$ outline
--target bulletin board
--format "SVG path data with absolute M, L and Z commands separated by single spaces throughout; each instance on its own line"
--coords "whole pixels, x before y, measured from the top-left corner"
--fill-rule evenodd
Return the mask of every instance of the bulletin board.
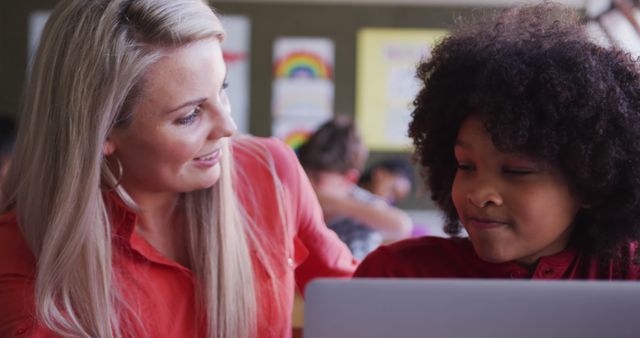
M 219 14 L 245 17 L 248 22 L 249 45 L 246 49 L 248 60 L 248 89 L 242 90 L 243 85 L 230 84 L 230 89 L 239 89 L 237 95 L 246 101 L 246 107 L 238 110 L 248 110 L 247 128 L 249 133 L 259 136 L 272 136 L 272 107 L 274 75 L 273 51 L 275 40 L 284 37 L 321 38 L 331 40 L 334 46 L 333 91 L 333 113 L 353 115 L 361 121 L 360 107 L 356 105 L 357 92 L 361 90 L 356 80 L 357 66 L 358 32 L 365 28 L 388 29 L 450 29 L 458 17 L 472 15 L 473 8 L 438 5 L 396 5 L 392 0 L 385 4 L 349 4 L 293 3 L 260 1 L 254 2 L 227 0 L 212 0 L 211 4 Z M 30 17 L 34 12 L 51 10 L 59 0 L 32 0 L 28 1 L 0 1 L 0 42 L 3 52 L 0 56 L 0 111 L 14 113 L 19 111 L 21 94 L 27 74 Z M 375 150 L 370 153 L 369 161 L 373 162 L 381 158 L 399 153 L 407 153 L 410 149 L 399 147 L 374 146 Z M 412 203 L 407 207 L 418 208 L 429 198 L 421 198 L 421 202 Z M 376 128 L 366 127 L 365 134 Z M 236 39 L 230 33 L 227 39 Z
M 432 45 L 447 35 L 447 30 L 437 29 L 390 29 L 366 28 L 358 31 L 356 87 L 356 122 L 368 148 L 373 151 L 409 151 L 411 142 L 407 134 L 407 128 L 410 121 L 411 103 L 420 89 L 420 84 L 416 76 L 416 66 L 430 55 Z

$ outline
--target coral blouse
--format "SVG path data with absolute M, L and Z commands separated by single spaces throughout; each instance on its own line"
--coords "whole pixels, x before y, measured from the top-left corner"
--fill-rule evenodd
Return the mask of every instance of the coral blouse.
M 264 228 L 265 242 L 276 243 L 286 237 L 281 266 L 271 276 L 257 257 L 253 256 L 258 296 L 258 338 L 288 338 L 291 334 L 291 313 L 295 288 L 302 290 L 309 281 L 316 277 L 350 277 L 358 264 L 347 248 L 325 224 L 316 197 L 293 152 L 289 147 L 274 139 L 246 138 L 234 142 L 245 146 L 234 145 L 234 159 L 238 174 L 236 185 L 240 201 L 245 207 L 249 217 Z M 124 334 L 133 337 L 191 337 L 202 336 L 202 326 L 196 323 L 194 287 L 194 275 L 189 269 L 165 257 L 134 231 L 138 217 L 117 198 L 106 198 L 114 228 L 112 248 L 114 253 L 114 271 L 119 271 L 123 293 L 128 303 L 137 308 L 147 334 L 133 330 Z M 0 337 L 55 337 L 50 331 L 37 324 L 34 314 L 34 296 L 35 260 L 18 227 L 15 210 L 0 217 Z M 275 300 L 269 291 L 274 277 L 283 285 L 277 296 L 284 305 L 286 316 L 278 316 L 273 312 Z M 282 192 L 287 228 L 283 229 L 276 196 L 278 189 Z M 273 180 L 268 161 L 274 164 L 281 186 Z M 264 154 L 256 159 L 256 148 Z

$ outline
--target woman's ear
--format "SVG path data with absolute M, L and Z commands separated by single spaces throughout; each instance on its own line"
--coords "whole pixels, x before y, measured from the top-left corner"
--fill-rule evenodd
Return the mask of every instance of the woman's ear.
M 103 154 L 104 156 L 108 156 L 112 155 L 115 151 L 116 149 L 115 145 L 109 136 L 105 141 L 103 145 Z

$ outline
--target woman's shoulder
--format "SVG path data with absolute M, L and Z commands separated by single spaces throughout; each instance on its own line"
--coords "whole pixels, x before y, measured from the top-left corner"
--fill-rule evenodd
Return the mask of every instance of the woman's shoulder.
M 243 135 L 235 138 L 232 141 L 235 165 L 243 169 L 249 169 L 253 171 L 261 168 L 272 174 L 274 169 L 276 174 L 282 178 L 287 178 L 297 170 L 298 160 L 292 148 L 280 140 L 273 137 L 267 138 Z
M 18 225 L 17 216 L 14 210 L 13 210 L 0 215 L 0 257 L 3 257 L 0 261 L 0 277 L 10 274 L 29 275 L 33 275 L 35 267 L 35 260 L 31 251 L 28 246 Z
M 292 157 L 295 157 L 295 154 L 289 146 L 277 138 L 271 137 L 267 138 L 254 136 L 242 135 L 232 139 L 233 150 L 236 158 L 241 157 L 253 157 L 258 156 L 265 157 L 269 157 L 276 161 L 281 160 L 285 160 Z
M 471 242 L 466 238 L 446 238 L 427 236 L 409 239 L 382 246 L 367 256 L 360 265 L 355 275 L 359 277 L 432 277 L 451 267 L 456 266 L 458 261 L 465 260 L 475 256 Z
M 34 331 L 33 319 L 33 290 L 35 271 L 35 260 L 19 228 L 15 211 L 10 211 L 0 216 L 0 264 L 0 336 L 41 336 L 54 337 L 38 330 Z

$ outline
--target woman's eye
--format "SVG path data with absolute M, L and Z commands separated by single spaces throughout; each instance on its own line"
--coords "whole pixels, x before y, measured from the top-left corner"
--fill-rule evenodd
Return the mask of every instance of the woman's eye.
M 196 106 L 187 116 L 180 118 L 176 120 L 176 124 L 185 126 L 190 125 L 195 122 L 200 113 L 201 109 L 201 107 L 200 106 Z
M 228 88 L 229 84 L 226 80 L 225 80 L 222 85 L 222 89 L 224 90 Z

